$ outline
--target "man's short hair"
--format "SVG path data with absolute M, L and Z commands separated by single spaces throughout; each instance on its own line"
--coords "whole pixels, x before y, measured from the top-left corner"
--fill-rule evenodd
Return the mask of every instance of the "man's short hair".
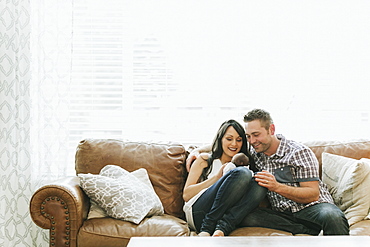
M 245 115 L 244 116 L 244 121 L 245 123 L 250 122 L 256 120 L 260 120 L 263 127 L 268 130 L 271 124 L 273 124 L 273 121 L 270 115 L 270 113 L 262 109 L 254 109 L 250 111 Z

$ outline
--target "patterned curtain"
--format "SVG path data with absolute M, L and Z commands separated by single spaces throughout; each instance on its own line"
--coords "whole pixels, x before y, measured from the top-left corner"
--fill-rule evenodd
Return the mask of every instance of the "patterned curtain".
M 32 221 L 29 214 L 29 202 L 34 191 L 46 182 L 65 176 L 67 164 L 66 159 L 66 124 L 68 120 L 64 113 L 68 106 L 68 94 L 70 78 L 71 26 L 72 2 L 55 0 L 35 1 L 24 0 L 16 1 L 8 1 L 0 0 L 0 189 L 0 246 L 48 246 L 48 232 L 36 226 Z
M 0 86 L 0 129 L 0 138 L 1 142 L 0 155 L 1 162 L 0 173 L 1 192 L 0 199 L 0 246 L 32 246 L 30 235 L 33 229 L 29 214 L 28 206 L 30 197 L 32 195 L 31 180 L 31 173 L 32 169 L 30 147 L 30 126 L 31 122 L 30 111 L 31 104 L 30 99 L 30 62 L 31 58 L 30 51 L 30 24 L 29 1 L 23 1 L 13 2 L 7 1 L 1 1 L 0 10 L 0 26 L 1 30 L 0 43 L 0 75 L 1 79 Z

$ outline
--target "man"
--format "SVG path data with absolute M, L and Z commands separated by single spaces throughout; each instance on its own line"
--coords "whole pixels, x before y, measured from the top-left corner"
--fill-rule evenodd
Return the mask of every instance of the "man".
M 260 109 L 255 109 L 245 114 L 244 119 L 247 139 L 252 147 L 251 152 L 255 161 L 257 169 L 261 172 L 255 173 L 255 180 L 262 186 L 268 189 L 268 198 L 272 208 L 258 208 L 246 217 L 243 221 L 240 226 L 249 226 L 273 228 L 290 232 L 294 234 L 303 234 L 318 235 L 322 229 L 324 235 L 349 235 L 349 227 L 348 222 L 343 213 L 339 208 L 335 206 L 332 198 L 326 187 L 319 178 L 318 162 L 313 152 L 307 147 L 297 142 L 285 139 L 282 135 L 275 135 L 275 126 L 269 113 Z M 187 165 L 189 165 L 192 155 L 188 157 Z M 205 147 L 198 151 L 207 151 Z

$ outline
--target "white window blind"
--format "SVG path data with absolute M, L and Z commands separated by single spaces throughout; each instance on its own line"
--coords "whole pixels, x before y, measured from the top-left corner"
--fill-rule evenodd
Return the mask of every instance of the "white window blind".
M 244 100 L 242 92 L 237 95 L 238 101 L 222 101 L 223 93 L 228 92 L 230 99 L 235 97 L 234 90 L 243 86 L 238 82 L 228 80 L 221 83 L 219 79 L 214 78 L 214 72 L 208 75 L 201 71 L 207 66 L 199 64 L 199 55 L 185 57 L 173 57 L 178 54 L 184 55 L 184 51 L 174 51 L 169 39 L 172 39 L 171 30 L 157 29 L 170 17 L 172 10 L 165 10 L 167 2 L 160 1 L 156 4 L 145 5 L 141 2 L 133 4 L 128 1 L 76 1 L 74 5 L 72 67 L 70 117 L 70 141 L 72 147 L 82 139 L 90 137 L 99 138 L 121 138 L 125 139 L 164 142 L 171 141 L 180 142 L 186 145 L 207 143 L 211 141 L 219 125 L 228 118 L 241 118 L 243 113 L 250 107 L 250 100 Z M 179 42 L 175 49 L 190 49 L 191 44 L 182 44 L 184 35 L 176 31 L 179 35 L 174 42 Z M 186 25 L 186 16 L 184 12 L 179 24 Z M 178 75 L 174 78 L 174 66 Z M 204 43 L 201 48 L 196 48 L 199 53 L 203 48 Z M 191 10 L 188 4 L 186 12 Z M 191 23 L 196 27 L 197 23 Z
M 71 146 L 75 147 L 79 140 L 87 137 L 180 142 L 184 145 L 210 143 L 221 123 L 228 119 L 233 118 L 242 122 L 243 115 L 252 108 L 260 107 L 270 111 L 277 125 L 277 132 L 298 140 L 370 138 L 369 123 L 370 108 L 369 85 L 370 74 L 369 70 L 370 42 L 368 14 L 366 10 L 369 4 L 362 0 L 360 5 L 345 1 L 288 1 L 283 6 L 281 2 L 247 1 L 119 1 L 108 0 L 104 1 L 74 1 L 73 53 L 71 87 L 70 122 Z
M 121 137 L 124 126 L 123 122 L 125 109 L 124 89 L 127 88 L 128 81 L 124 74 L 125 66 L 131 62 L 125 61 L 131 56 L 125 56 L 125 52 L 123 48 L 126 44 L 124 38 L 124 25 L 122 15 L 122 8 L 114 8 L 110 4 L 106 5 L 103 1 L 94 2 L 84 1 L 74 1 L 73 32 L 72 70 L 71 87 L 70 120 L 70 141 L 72 146 L 77 144 L 80 140 L 87 137 L 107 138 Z

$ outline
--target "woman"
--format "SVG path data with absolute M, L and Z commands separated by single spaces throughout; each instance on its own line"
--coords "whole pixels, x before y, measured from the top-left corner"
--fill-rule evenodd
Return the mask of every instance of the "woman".
M 183 197 L 185 201 L 184 209 L 189 226 L 194 230 L 198 231 L 200 236 L 221 236 L 228 235 L 243 219 L 248 214 L 259 205 L 260 201 L 265 197 L 267 191 L 266 188 L 260 186 L 254 181 L 253 176 L 254 163 L 247 147 L 248 146 L 244 129 L 236 120 L 228 120 L 221 125 L 215 138 L 212 145 L 212 153 L 209 155 L 200 155 L 194 162 L 190 169 L 183 193 Z M 232 157 L 236 154 L 241 152 L 246 154 L 250 160 L 250 170 L 246 167 L 237 167 L 223 175 L 223 169 L 227 163 L 231 161 Z

